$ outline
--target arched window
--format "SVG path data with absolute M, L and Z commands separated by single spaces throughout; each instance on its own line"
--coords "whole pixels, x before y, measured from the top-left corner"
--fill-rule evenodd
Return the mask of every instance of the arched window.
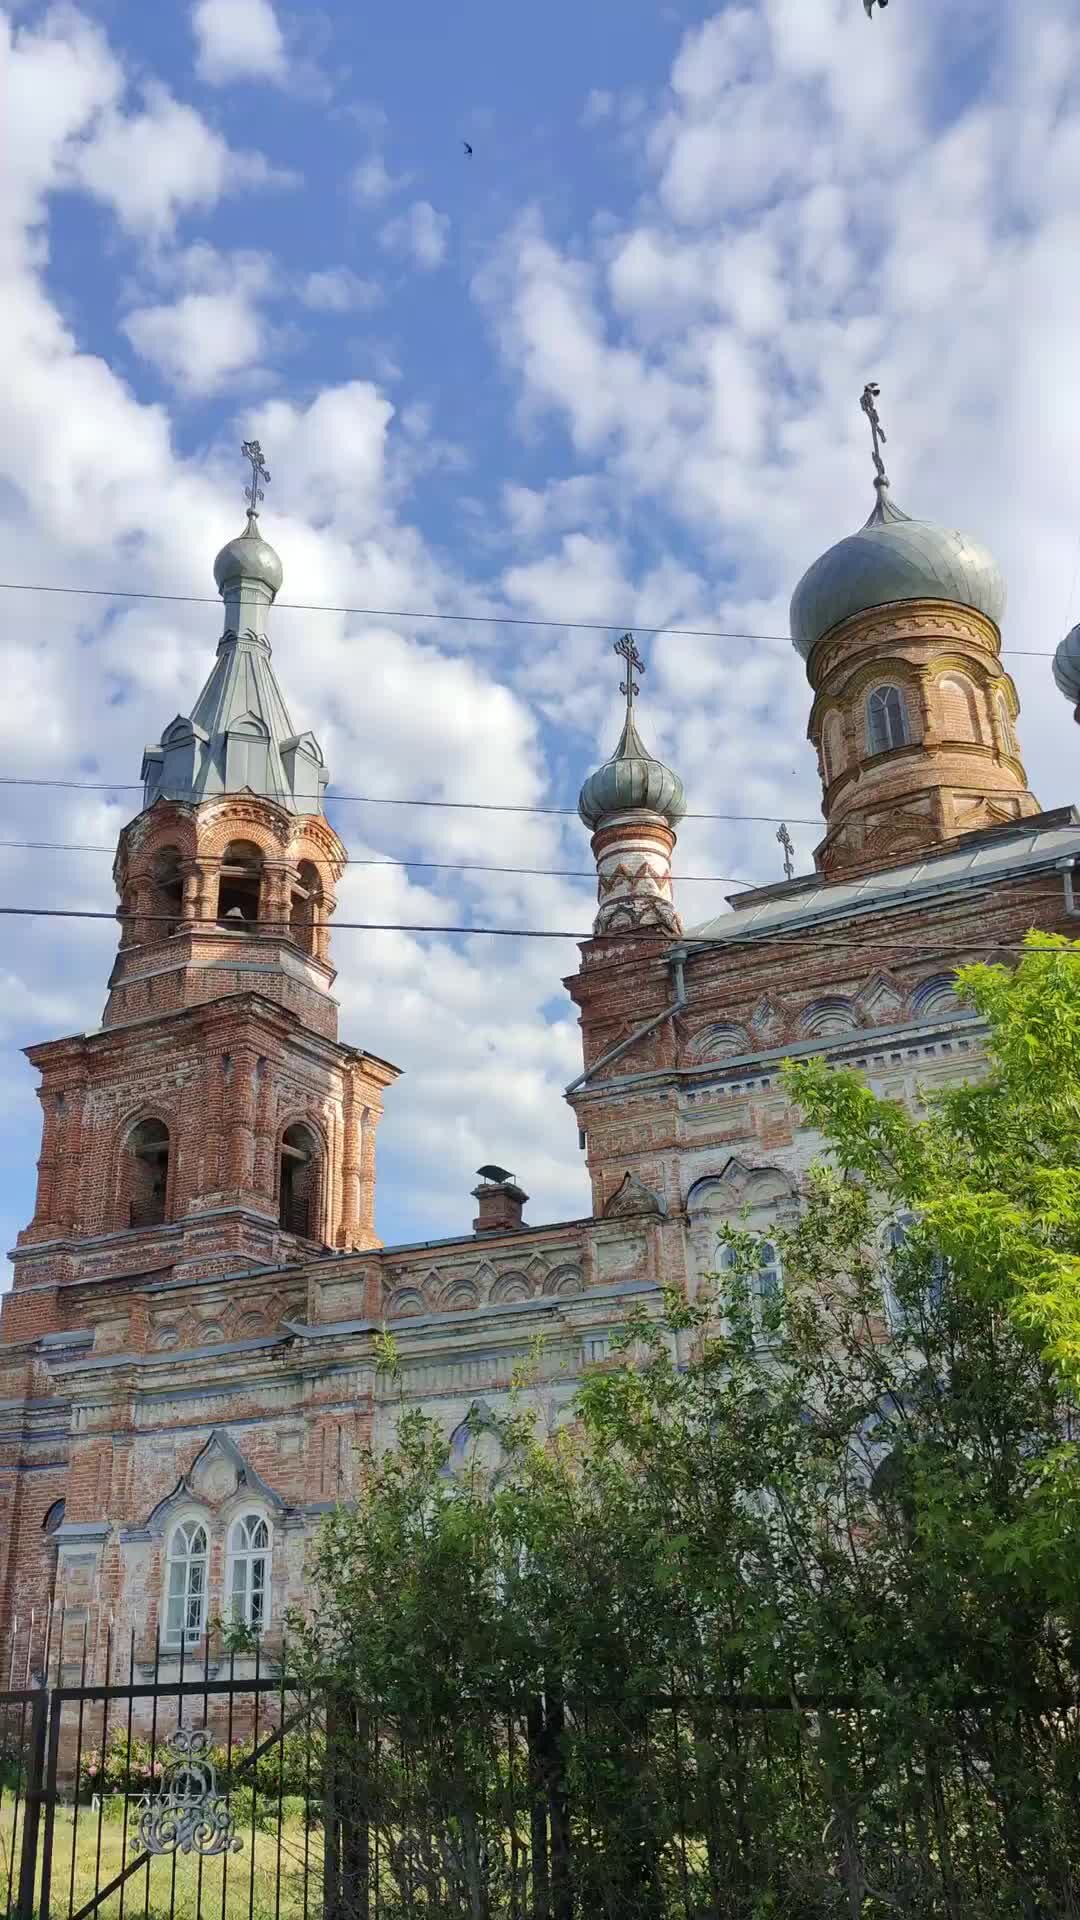
M 230 1614 L 233 1621 L 258 1631 L 267 1625 L 270 1607 L 270 1568 L 271 1536 L 267 1520 L 259 1514 L 251 1513 L 236 1518 L 230 1530 L 228 1587 Z
M 938 684 L 941 698 L 941 726 L 944 737 L 956 741 L 977 742 L 980 736 L 980 719 L 976 690 L 970 679 L 960 673 L 951 673 L 942 676 Z
M 298 869 L 297 882 L 292 888 L 290 919 L 292 936 L 306 953 L 314 955 L 316 949 L 316 932 L 322 895 L 322 890 L 318 870 L 311 861 L 302 861 Z
M 154 916 L 148 926 L 148 937 L 150 941 L 162 940 L 172 935 L 178 929 L 182 916 L 183 884 L 180 849 L 171 845 L 159 850 L 152 863 L 154 890 L 152 912 Z
M 777 1301 L 782 1289 L 782 1265 L 778 1249 L 774 1242 L 762 1237 L 757 1240 L 757 1265 L 751 1281 L 755 1311 L 760 1314 L 766 1311 Z M 731 1274 L 736 1265 L 736 1257 L 731 1247 L 726 1245 L 720 1249 L 719 1272 Z
M 55 1534 L 63 1522 L 65 1514 L 65 1502 L 62 1498 L 53 1502 L 46 1511 L 42 1524 L 44 1532 L 48 1535 Z
M 823 772 L 826 781 L 833 781 L 843 769 L 846 758 L 843 724 L 839 714 L 832 712 L 826 718 L 823 726 L 821 748 Z
M 311 1129 L 302 1123 L 294 1123 L 286 1128 L 281 1140 L 279 1178 L 279 1223 L 285 1231 L 307 1238 L 320 1238 L 317 1226 L 318 1143 Z
M 206 1621 L 208 1577 L 208 1539 L 206 1527 L 196 1519 L 179 1522 L 169 1537 L 166 1561 L 165 1641 L 170 1646 L 193 1645 L 202 1636 Z
M 1004 695 L 999 692 L 997 696 L 997 708 L 1000 726 L 1002 743 L 1005 751 L 1011 755 L 1015 755 L 1017 751 L 1017 745 L 1011 717 Z
M 138 1124 L 129 1135 L 126 1150 L 129 1160 L 127 1171 L 128 1223 L 130 1227 L 143 1227 L 161 1224 L 166 1219 L 169 1161 L 169 1130 L 162 1121 L 147 1119 Z
M 875 687 L 868 696 L 866 706 L 868 743 L 870 754 L 886 752 L 907 744 L 909 738 L 904 703 L 900 690 L 894 685 Z
M 921 982 L 912 994 L 911 1003 L 912 1013 L 920 1020 L 937 1019 L 944 1015 L 955 1014 L 962 1010 L 956 994 L 956 981 L 954 975 L 938 975 Z
M 218 922 L 230 930 L 242 930 L 246 925 L 257 923 L 259 916 L 263 856 L 259 848 L 249 841 L 235 841 L 226 846 L 220 872 L 218 902 Z
M 909 1332 L 919 1317 L 911 1297 L 911 1289 L 898 1289 L 897 1280 L 903 1278 L 903 1255 L 913 1228 L 918 1225 L 918 1215 L 909 1211 L 903 1211 L 894 1216 L 885 1226 L 881 1239 L 884 1254 L 882 1288 L 887 1321 L 894 1332 Z M 928 1284 L 917 1291 L 916 1298 L 925 1313 L 934 1311 L 941 1303 L 947 1268 L 946 1262 L 941 1255 L 931 1257 Z M 899 1298 L 902 1290 L 908 1295 L 906 1299 Z

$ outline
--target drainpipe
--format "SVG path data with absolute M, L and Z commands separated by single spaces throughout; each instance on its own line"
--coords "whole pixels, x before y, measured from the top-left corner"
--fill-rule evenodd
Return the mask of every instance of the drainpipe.
M 1077 863 L 1074 856 L 1060 862 L 1058 870 L 1062 872 L 1064 885 L 1064 909 L 1067 917 L 1080 917 L 1080 909 L 1077 905 L 1074 891 L 1073 874 Z
M 582 1087 L 599 1071 L 619 1058 L 665 1021 L 682 1011 L 687 1003 L 685 976 L 686 948 L 678 947 L 667 957 L 672 970 L 675 998 L 673 1002 L 632 1034 L 606 1051 L 589 1067 L 566 1087 L 565 1094 L 570 1096 Z

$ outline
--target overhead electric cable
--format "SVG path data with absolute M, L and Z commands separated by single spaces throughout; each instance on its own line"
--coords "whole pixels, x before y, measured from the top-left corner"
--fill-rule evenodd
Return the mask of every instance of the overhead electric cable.
M 579 818 L 577 807 L 548 807 L 517 804 L 434 799 L 430 798 L 344 794 L 330 791 L 318 796 L 294 796 L 298 798 L 310 798 L 320 805 L 324 802 L 474 811 L 574 818 Z M 91 782 L 27 776 L 0 776 L 0 786 L 29 787 L 98 792 L 143 792 L 143 782 Z M 779 824 L 783 818 L 790 824 L 804 824 L 821 830 L 823 823 L 821 818 L 735 814 L 715 812 L 688 812 L 682 818 L 746 823 Z
M 718 939 L 715 934 L 685 934 L 675 937 L 661 929 L 618 929 L 598 936 L 591 931 L 429 923 L 372 923 L 334 920 L 328 924 L 331 931 L 389 931 L 442 935 L 494 936 L 526 939 L 590 941 L 596 938 L 661 942 L 666 949 L 715 946 L 725 951 L 751 944 L 761 947 L 771 944 L 789 946 L 811 938 L 817 948 L 870 948 L 876 951 L 907 952 L 931 955 L 1049 951 L 1080 960 L 1080 949 L 1061 948 L 1051 942 L 965 940 L 952 945 L 930 941 L 905 942 L 881 936 L 828 936 L 811 925 L 790 929 L 782 927 L 759 929 Z M 38 906 L 0 905 L 0 916 L 119 922 L 162 923 L 176 928 L 177 915 Z M 294 932 L 292 921 L 261 919 L 234 924 L 236 938 L 251 930 Z M 221 925 L 216 919 L 193 924 L 215 928 Z M 904 911 L 903 903 L 897 902 L 897 910 Z M 919 911 L 914 903 L 908 910 Z
M 473 872 L 536 877 L 558 877 L 596 881 L 596 869 L 563 870 L 528 867 L 373 857 L 348 856 L 342 864 L 349 866 L 411 868 L 429 871 Z M 106 844 L 37 842 L 14 840 L 0 840 L 0 849 L 114 854 L 115 848 Z M 763 883 L 732 876 L 672 874 L 676 882 L 727 884 L 752 889 Z M 337 864 L 305 853 L 305 865 L 332 868 Z
M 276 601 L 274 610 L 340 614 L 362 617 L 415 621 L 553 628 L 566 631 L 621 632 L 631 627 L 638 635 L 732 640 L 790 646 L 791 636 L 734 630 L 700 629 L 678 626 L 654 626 L 629 620 L 605 622 L 477 612 L 458 613 L 370 607 L 328 603 L 307 603 Z M 7 581 L 0 581 L 0 590 L 195 605 L 218 605 L 218 596 Z M 1052 658 L 1053 650 L 1000 649 L 1017 657 Z

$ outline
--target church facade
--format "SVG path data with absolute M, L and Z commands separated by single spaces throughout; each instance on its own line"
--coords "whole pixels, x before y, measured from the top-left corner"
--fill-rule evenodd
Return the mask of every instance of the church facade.
M 437 1414 L 459 1459 L 536 1350 L 547 1409 L 555 1419 L 632 1308 L 673 1285 L 691 1293 L 716 1262 L 719 1224 L 739 1215 L 760 1235 L 762 1292 L 783 1284 L 769 1230 L 798 1207 L 800 1182 L 821 1143 L 800 1122 L 779 1081 L 783 1059 L 813 1052 L 859 1069 L 880 1092 L 906 1100 L 978 1070 L 982 1032 L 951 991 L 957 965 L 1015 945 L 1030 927 L 1072 932 L 1080 814 L 1039 812 L 1018 753 L 1016 691 L 1000 660 L 1003 587 L 992 558 L 974 542 L 898 511 L 878 456 L 875 506 L 866 524 L 811 565 L 792 599 L 792 636 L 811 683 L 809 730 L 822 769 L 825 827 L 813 874 L 736 895 L 725 912 L 684 930 L 671 878 L 684 800 L 680 779 L 648 752 L 637 729 L 633 640 L 625 639 L 627 719 L 615 752 L 581 788 L 599 881 L 595 927 L 566 986 L 580 1013 L 584 1070 L 567 1091 L 592 1179 L 588 1218 L 526 1226 L 524 1190 L 498 1167 L 482 1169 L 472 1235 L 385 1248 L 375 1236 L 375 1135 L 399 1069 L 338 1033 L 330 947 L 335 890 L 347 853 L 323 811 L 327 774 L 316 738 L 295 732 L 272 666 L 266 620 L 283 575 L 254 511 L 214 564 L 226 620 L 212 672 L 189 716 L 178 715 L 143 756 L 144 806 L 121 835 L 115 866 L 121 932 L 101 1027 L 27 1050 L 40 1079 L 42 1140 L 34 1214 L 13 1252 L 14 1280 L 0 1316 L 0 1640 L 7 1659 L 52 1607 L 100 1666 L 106 1628 L 135 1636 L 137 1658 L 174 1660 L 229 1612 L 271 1636 L 290 1602 L 303 1601 L 305 1546 L 325 1510 L 356 1494 L 363 1449 L 389 1441 L 403 1400 Z M 1080 630 L 1058 648 L 1054 676 L 1072 704 L 1080 703 Z M 391 1383 L 376 1364 L 379 1333 L 393 1333 L 401 1370 Z

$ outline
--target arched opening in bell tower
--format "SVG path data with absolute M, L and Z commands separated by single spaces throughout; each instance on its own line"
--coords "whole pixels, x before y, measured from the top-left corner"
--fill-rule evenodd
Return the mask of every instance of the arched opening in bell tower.
M 279 1224 L 283 1230 L 307 1239 L 318 1239 L 317 1212 L 319 1162 L 318 1142 L 311 1128 L 301 1123 L 293 1123 L 286 1128 L 282 1136 L 279 1160 Z
M 129 1136 L 125 1149 L 130 1163 L 127 1168 L 128 1222 L 129 1227 L 145 1227 L 163 1223 L 166 1217 L 170 1138 L 168 1129 L 163 1122 L 151 1118 L 138 1123 Z
M 220 925 L 231 930 L 242 929 L 247 925 L 256 925 L 259 919 L 263 856 L 259 848 L 250 841 L 233 841 L 226 847 L 220 870 L 217 919 Z
M 177 930 L 182 916 L 183 888 L 180 851 L 176 846 L 170 845 L 159 850 L 153 860 L 152 871 L 154 884 L 153 915 L 150 932 L 151 940 L 168 938 Z
M 295 941 L 311 956 L 316 952 L 316 929 L 320 915 L 322 889 L 318 869 L 311 861 L 302 861 L 298 867 L 297 880 L 292 889 L 290 916 L 290 930 Z

